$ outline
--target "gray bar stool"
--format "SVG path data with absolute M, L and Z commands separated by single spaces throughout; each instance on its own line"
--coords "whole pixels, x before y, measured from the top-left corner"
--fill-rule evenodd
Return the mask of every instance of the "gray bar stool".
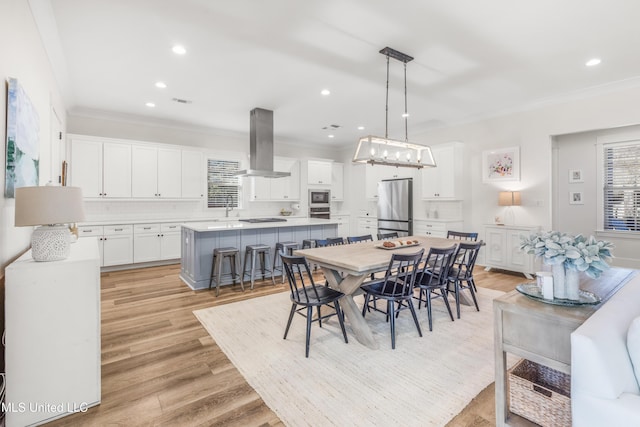
M 266 276 L 265 273 L 267 272 L 271 273 L 271 278 L 275 287 L 275 282 L 272 270 L 267 269 L 268 261 L 267 261 L 271 256 L 270 254 L 271 246 L 263 244 L 246 245 L 245 257 L 243 264 L 243 279 L 247 272 L 246 265 L 249 258 L 251 259 L 250 270 L 249 274 L 251 283 L 251 289 L 254 288 L 256 264 L 256 257 L 260 257 L 260 267 L 263 280 Z
M 215 276 L 216 284 L 216 296 L 219 296 L 219 287 L 221 283 L 222 269 L 223 259 L 228 258 L 229 259 L 231 271 L 231 277 L 234 285 L 239 277 L 240 281 L 240 284 L 244 293 L 243 277 L 239 273 L 239 261 L 240 253 L 238 249 L 233 247 L 225 247 L 223 248 L 217 248 L 213 250 L 212 266 L 209 287 L 210 290 Z
M 312 248 L 316 247 L 316 239 L 304 239 L 303 242 L 302 249 L 305 249 Z
M 284 242 L 280 242 L 276 243 L 276 248 L 273 259 L 272 270 L 274 275 L 276 270 L 280 270 L 282 274 L 282 283 L 286 282 L 285 281 L 285 272 L 280 255 L 283 253 L 286 255 L 292 255 L 294 249 L 299 249 L 299 245 L 297 242 L 288 241 Z M 280 264 L 277 263 L 278 259 L 280 259 Z

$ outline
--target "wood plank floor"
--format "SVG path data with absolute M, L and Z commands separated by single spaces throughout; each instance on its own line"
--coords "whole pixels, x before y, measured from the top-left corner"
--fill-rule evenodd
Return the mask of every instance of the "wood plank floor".
M 239 286 L 224 286 L 216 299 L 214 291 L 192 291 L 178 278 L 179 265 L 102 273 L 102 403 L 84 413 L 75 414 L 52 422 L 49 426 L 105 425 L 238 426 L 279 426 L 283 424 L 248 384 L 191 312 L 200 309 L 284 291 L 289 288 L 284 284 L 271 285 L 271 281 L 257 282 L 254 290 L 241 291 Z M 463 426 L 494 425 L 493 394 L 491 390 L 482 393 L 459 415 L 449 425 Z M 491 272 L 477 268 L 475 274 L 478 286 L 507 291 L 514 289 L 515 285 L 524 281 L 523 276 Z

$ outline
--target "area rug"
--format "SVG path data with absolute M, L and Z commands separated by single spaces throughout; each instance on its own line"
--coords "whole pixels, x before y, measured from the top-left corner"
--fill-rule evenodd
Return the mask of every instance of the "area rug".
M 362 345 L 352 335 L 347 321 L 348 344 L 344 343 L 336 316 L 324 322 L 321 329 L 316 322 L 312 326 L 310 356 L 305 359 L 305 318 L 295 315 L 287 340 L 282 339 L 290 308 L 289 293 L 281 293 L 193 312 L 223 351 L 270 408 L 289 426 L 443 426 L 458 413 L 482 390 L 494 380 L 493 319 L 492 300 L 503 292 L 480 288 L 478 294 L 480 313 L 470 306 L 462 306 L 461 319 L 450 320 L 441 300 L 435 299 L 433 332 L 428 331 L 428 320 L 425 306 L 418 313 L 424 337 L 419 337 L 409 311 L 402 311 L 396 323 L 397 332 L 396 349 L 391 349 L 389 325 L 381 313 L 368 313 L 366 318 L 380 347 L 374 351 Z M 357 302 L 362 303 L 363 298 L 356 298 Z

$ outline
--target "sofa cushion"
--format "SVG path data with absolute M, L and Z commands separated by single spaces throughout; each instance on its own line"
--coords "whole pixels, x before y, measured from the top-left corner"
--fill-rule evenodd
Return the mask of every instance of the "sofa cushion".
M 640 317 L 636 317 L 632 322 L 629 328 L 627 335 L 627 346 L 630 358 L 632 362 L 635 374 L 636 380 L 640 386 Z

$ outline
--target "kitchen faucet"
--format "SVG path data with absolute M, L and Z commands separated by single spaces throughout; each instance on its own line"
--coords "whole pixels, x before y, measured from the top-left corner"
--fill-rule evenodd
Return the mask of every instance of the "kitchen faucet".
M 233 201 L 231 195 L 227 195 L 226 197 L 225 206 L 225 216 L 228 217 L 229 217 L 229 212 L 234 209 L 233 208 L 231 205 Z

